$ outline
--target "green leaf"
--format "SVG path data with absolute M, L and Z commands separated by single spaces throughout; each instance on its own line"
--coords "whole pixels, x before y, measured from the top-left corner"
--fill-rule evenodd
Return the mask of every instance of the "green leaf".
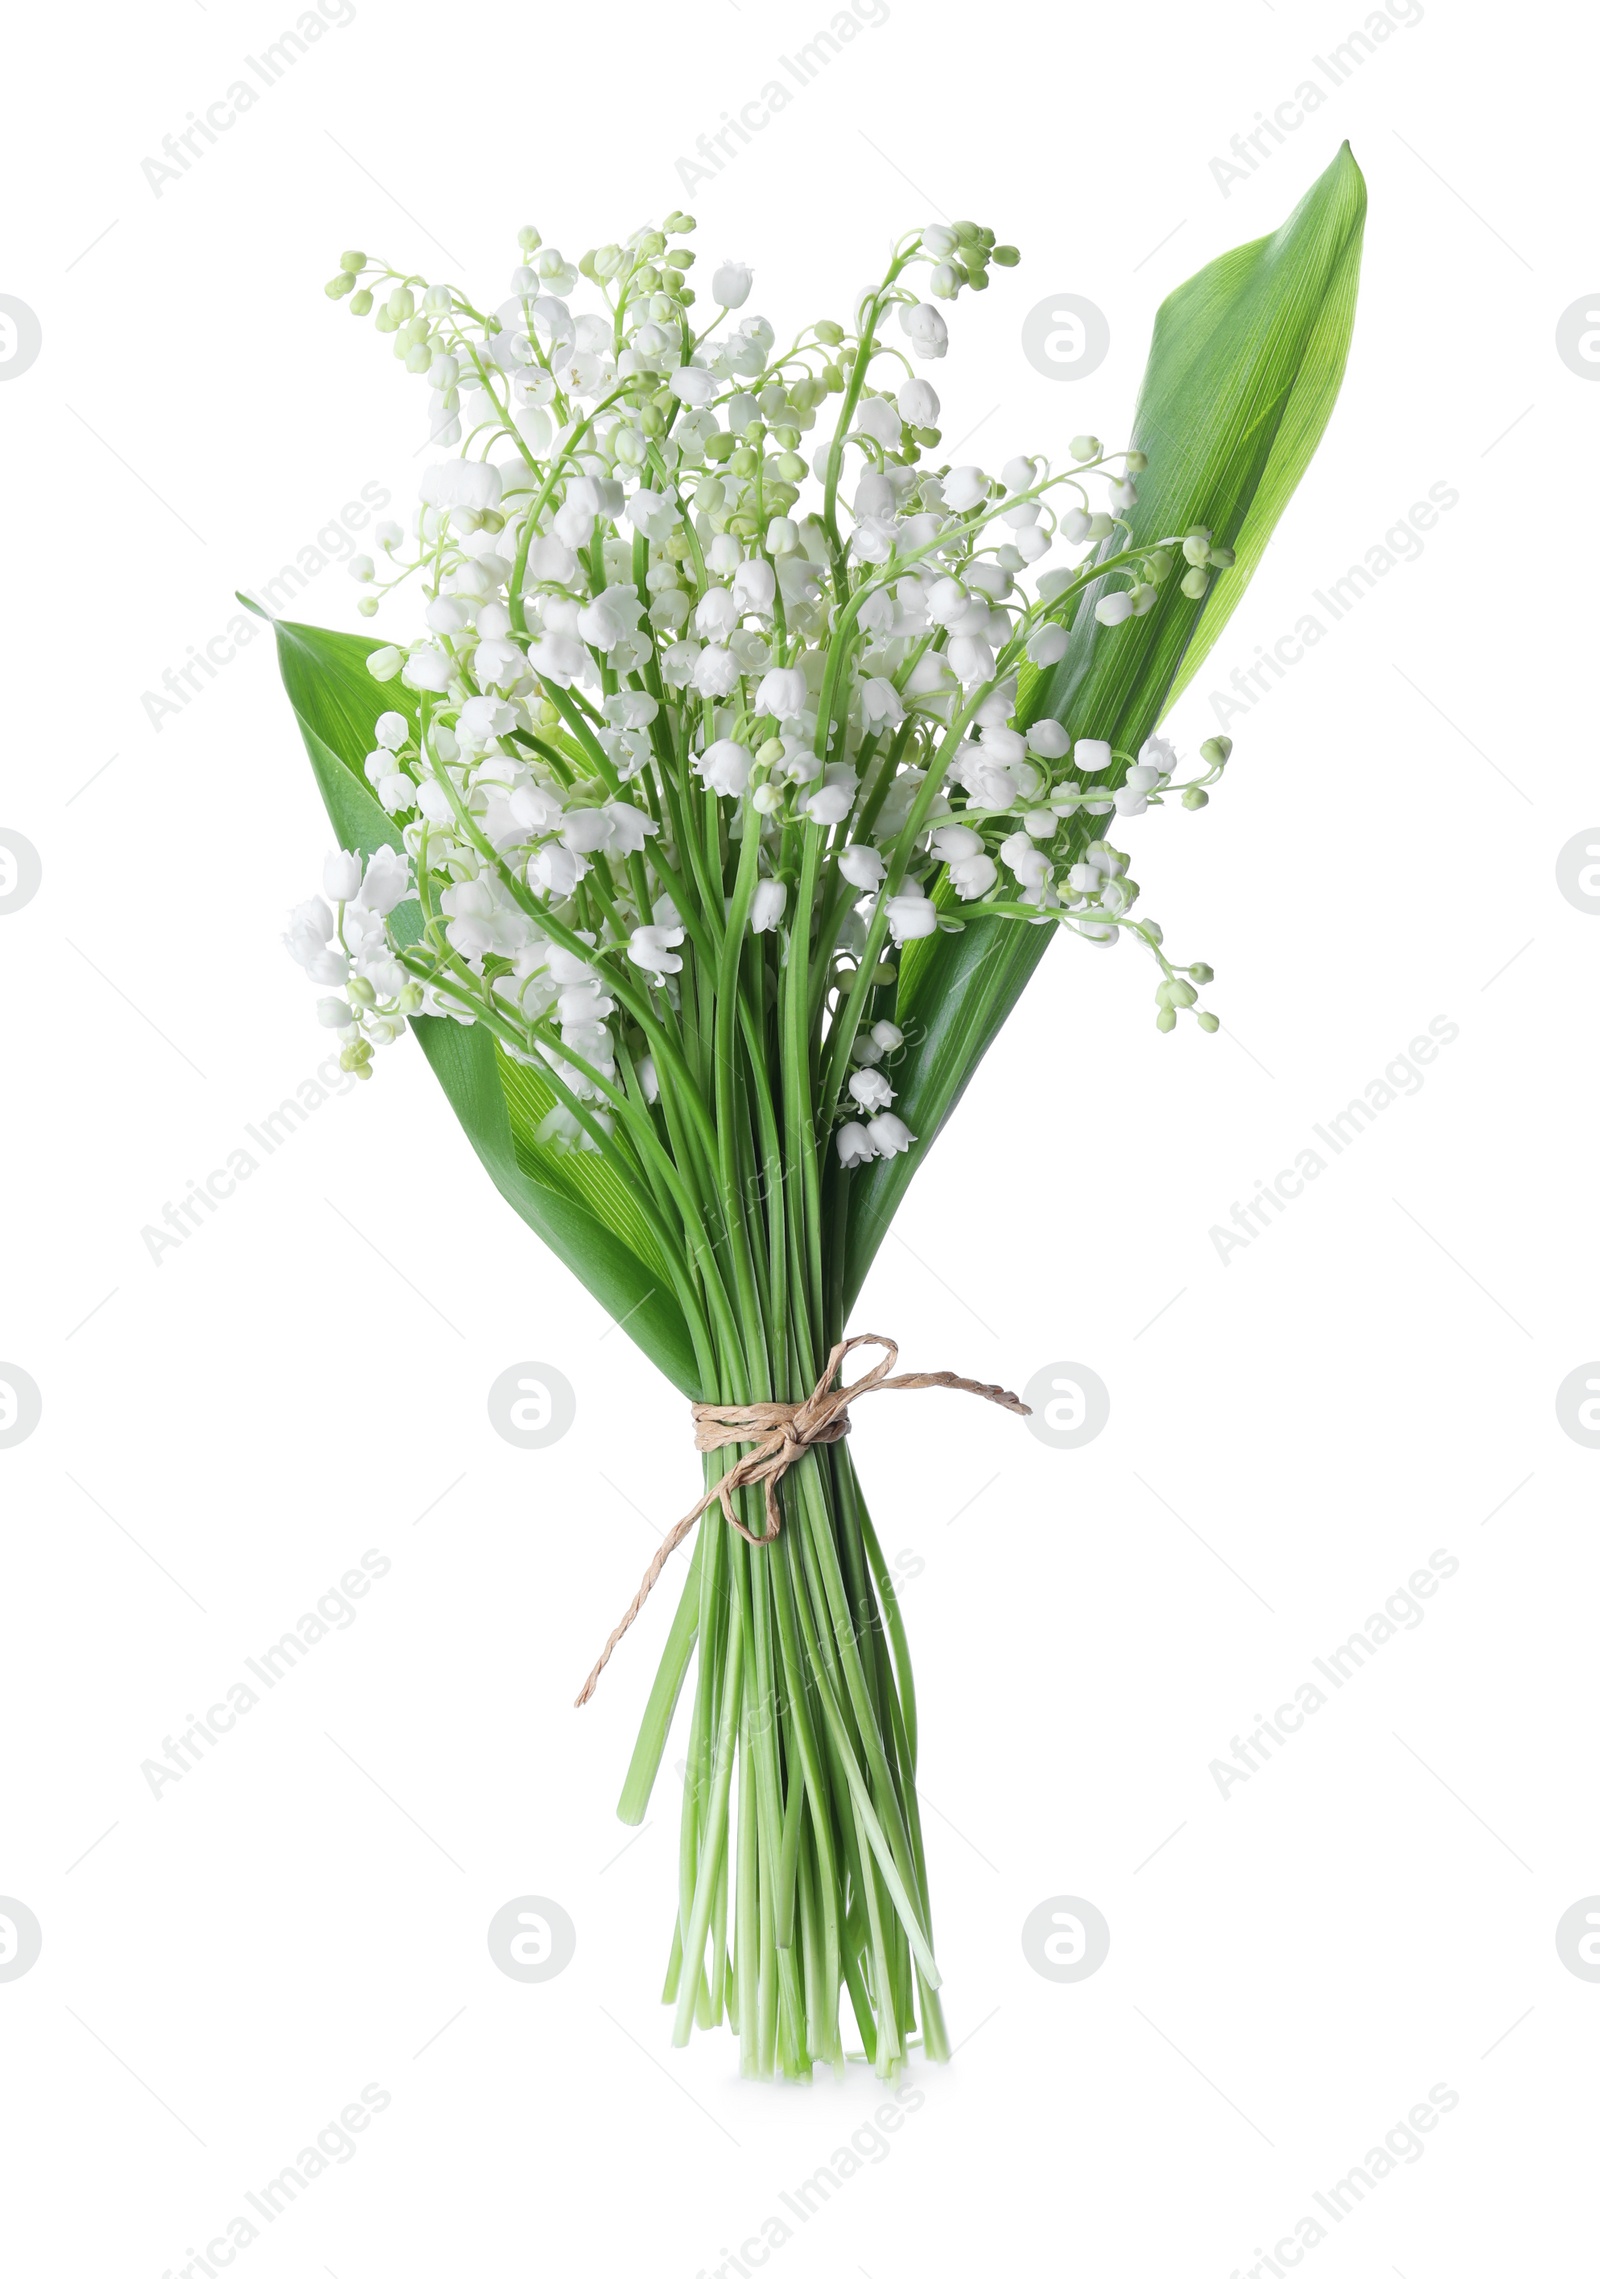
M 1159 309 L 1133 425 L 1133 445 L 1150 457 L 1130 523 L 1135 546 L 1201 524 L 1235 552 L 1235 567 L 1217 575 L 1199 608 L 1180 593 L 1176 569 L 1131 643 L 1095 622 L 1092 606 L 1101 589 L 1091 587 L 1078 611 L 1069 653 L 1033 691 L 1033 714 L 1082 721 L 1085 701 L 1099 725 L 1078 729 L 1131 749 L 1152 731 L 1210 651 L 1239 601 L 1326 427 L 1343 375 L 1354 319 L 1366 206 L 1364 179 L 1347 145 L 1276 233 L 1227 252 L 1173 292 Z M 1128 543 L 1117 533 L 1105 554 Z
M 1326 426 L 1342 378 L 1353 323 L 1366 204 L 1365 184 L 1347 144 L 1277 233 L 1224 254 L 1168 297 L 1159 311 L 1133 426 L 1133 444 L 1150 458 L 1130 520 L 1135 546 L 1203 524 L 1236 555 L 1199 605 L 1181 594 L 1176 568 L 1149 614 L 1117 628 L 1100 627 L 1092 611 L 1101 588 L 1090 586 L 1075 612 L 1067 655 L 1047 673 L 1023 672 L 1018 716 L 1059 718 L 1077 735 L 1101 736 L 1123 751 L 1136 751 L 1195 672 L 1230 617 Z M 900 1199 L 1057 930 L 973 918 L 959 934 L 940 934 L 907 946 L 895 1017 L 913 1042 L 896 1071 L 897 1111 L 920 1138 L 911 1152 L 852 1172 L 845 1297 L 852 1304 Z M 1129 544 L 1120 532 L 1102 550 L 1107 556 Z
M 664 1269 L 651 1269 L 618 1231 L 619 1223 L 637 1219 L 637 1213 L 616 1175 L 596 1157 L 542 1150 L 509 1106 L 507 1077 L 528 1076 L 503 1054 L 483 1029 L 424 1017 L 413 1024 L 426 1056 L 469 1140 L 501 1194 L 676 1386 L 692 1399 L 703 1396 L 700 1373 L 684 1318 Z M 593 1209 L 556 1176 L 583 1164 L 594 1166 Z
M 701 1391 L 691 1338 L 653 1235 L 625 1181 L 597 1154 L 547 1147 L 536 1133 L 559 1096 L 537 1071 L 510 1060 L 485 1030 L 425 1016 L 411 1024 L 457 1118 L 501 1194 L 678 1387 L 693 1396 Z M 365 660 L 381 643 L 275 619 L 280 669 L 339 845 L 369 855 L 380 845 L 400 847 L 400 834 L 366 782 L 363 761 L 374 745 L 376 719 L 386 709 L 417 719 L 416 698 L 397 682 L 376 683 Z M 419 908 L 407 902 L 394 915 L 398 938 L 415 940 L 422 927 Z

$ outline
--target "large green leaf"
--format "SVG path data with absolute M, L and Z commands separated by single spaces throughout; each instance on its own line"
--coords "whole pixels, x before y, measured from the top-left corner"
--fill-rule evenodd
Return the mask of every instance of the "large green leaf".
M 538 1139 L 538 1128 L 558 1097 L 536 1070 L 511 1061 L 484 1030 L 425 1016 L 412 1023 L 424 1053 L 475 1150 L 500 1192 L 674 1383 L 691 1396 L 701 1391 L 690 1335 L 655 1241 L 633 1192 L 597 1154 L 551 1148 Z M 397 709 L 416 719 L 416 700 L 396 682 L 375 683 L 365 662 L 377 644 L 362 638 L 275 619 L 280 670 L 327 810 L 341 846 L 369 855 L 380 845 L 400 846 L 399 834 L 366 782 L 363 766 L 380 712 Z M 412 903 L 395 913 L 396 932 L 414 939 L 421 915 Z
M 1135 545 L 1204 524 L 1236 557 L 1197 609 L 1169 578 L 1149 615 L 1111 630 L 1097 624 L 1092 586 L 1078 607 L 1066 655 L 1049 673 L 1025 675 L 1018 710 L 1024 720 L 1048 716 L 1130 752 L 1152 732 L 1223 630 L 1321 436 L 1342 380 L 1354 316 L 1366 202 L 1364 180 L 1347 144 L 1277 233 L 1224 254 L 1171 294 L 1160 308 L 1133 426 L 1132 444 L 1150 457 L 1130 521 Z M 921 1137 L 913 1151 L 852 1173 L 845 1295 L 852 1304 L 902 1195 L 1057 930 L 980 920 L 913 945 L 905 957 L 896 1017 L 913 1041 L 897 1071 L 897 1110 Z M 1104 552 L 1128 543 L 1119 533 Z
M 613 1174 L 592 1155 L 552 1155 L 529 1141 L 527 1124 L 512 1117 L 504 1075 L 527 1075 L 501 1053 L 485 1031 L 446 1020 L 422 1019 L 413 1024 L 431 1066 L 479 1158 L 503 1196 L 676 1386 L 692 1399 L 705 1395 L 687 1327 L 665 1271 L 651 1269 L 616 1229 L 615 1219 L 637 1220 L 632 1201 Z M 593 1165 L 619 1192 L 597 1195 L 594 1210 L 550 1175 L 551 1160 L 559 1173 L 571 1166 Z

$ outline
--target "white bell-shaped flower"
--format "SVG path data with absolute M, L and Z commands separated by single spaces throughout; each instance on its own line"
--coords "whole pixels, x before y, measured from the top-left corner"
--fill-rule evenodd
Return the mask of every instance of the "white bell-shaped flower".
M 937 912 L 934 904 L 923 895 L 920 889 L 907 889 L 887 899 L 884 908 L 890 935 L 897 948 L 909 940 L 929 937 L 937 931 Z
M 335 923 L 333 912 L 320 897 L 313 897 L 297 907 L 291 915 L 289 925 L 282 938 L 289 955 L 301 966 L 308 968 L 332 937 Z
M 864 892 L 874 890 L 883 880 L 885 869 L 883 858 L 876 848 L 862 844 L 852 844 L 844 849 L 837 860 L 841 876 L 851 885 Z
M 755 709 L 778 721 L 801 719 L 809 699 L 804 671 L 797 667 L 773 669 L 764 675 L 756 690 Z
M 751 931 L 757 935 L 775 930 L 780 923 L 786 903 L 787 889 L 781 881 L 764 879 L 757 884 L 752 899 L 750 917 Z
M 946 353 L 948 345 L 948 329 L 938 310 L 929 301 L 909 306 L 902 305 L 899 312 L 900 327 L 910 340 L 913 352 L 918 358 L 930 360 L 940 358 Z
M 327 857 L 323 869 L 323 891 L 329 902 L 342 903 L 354 900 L 361 888 L 362 862 L 359 854 L 338 850 Z
M 960 900 L 969 901 L 980 899 L 994 887 L 998 877 L 996 865 L 988 853 L 981 852 L 952 863 L 949 867 L 949 877 Z
M 726 737 L 717 741 L 707 748 L 698 761 L 698 770 L 707 788 L 724 797 L 742 797 L 748 783 L 752 764 L 752 755 L 747 747 Z
M 693 675 L 694 687 L 703 698 L 719 699 L 729 696 L 738 685 L 741 676 L 737 659 L 728 648 L 713 644 L 706 647 L 695 660 Z
M 861 1122 L 852 1120 L 840 1126 L 835 1136 L 839 1160 L 844 1169 L 871 1161 L 876 1151 L 867 1129 Z
M 643 925 L 633 929 L 629 939 L 627 955 L 633 964 L 662 978 L 682 970 L 683 960 L 673 952 L 683 938 L 682 928 L 665 929 L 654 925 Z
M 908 425 L 927 427 L 936 425 L 940 415 L 939 397 L 929 383 L 920 379 L 910 379 L 900 388 L 896 401 L 902 417 Z
M 867 1128 L 875 1153 L 886 1158 L 905 1153 L 914 1142 L 914 1137 L 902 1120 L 891 1112 L 883 1112 L 873 1118 Z
M 895 1096 L 893 1088 L 878 1068 L 869 1066 L 857 1069 L 848 1079 L 848 1091 L 859 1107 L 869 1114 L 888 1107 Z
M 771 616 L 776 584 L 776 574 L 771 564 L 756 556 L 741 562 L 733 577 L 731 592 L 737 618 L 747 615 Z
M 366 909 L 384 918 L 413 893 L 409 865 L 404 855 L 395 848 L 386 845 L 377 848 L 367 862 L 360 888 L 360 900 Z

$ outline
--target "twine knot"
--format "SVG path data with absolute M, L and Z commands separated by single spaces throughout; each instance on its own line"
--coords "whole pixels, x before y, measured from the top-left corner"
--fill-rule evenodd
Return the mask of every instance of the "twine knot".
M 781 1532 L 782 1516 L 776 1490 L 781 1479 L 811 1448 L 839 1443 L 851 1431 L 850 1404 L 876 1391 L 940 1388 L 966 1391 L 1025 1417 L 1032 1412 L 1013 1392 L 944 1371 L 890 1375 L 898 1358 L 898 1344 L 888 1338 L 864 1332 L 835 1344 L 814 1390 L 800 1403 L 692 1404 L 696 1448 L 703 1453 L 746 1442 L 755 1443 L 671 1530 L 645 1572 L 638 1592 L 611 1635 L 576 1700 L 578 1708 L 588 1702 L 616 1646 L 633 1623 L 673 1552 L 712 1504 L 720 1502 L 726 1522 L 752 1546 L 764 1550 Z M 766 1528 L 759 1536 L 740 1522 L 734 1507 L 734 1494 L 759 1482 L 763 1486 Z M 841 1373 L 846 1355 L 864 1344 L 881 1347 L 884 1358 L 851 1384 L 844 1383 Z

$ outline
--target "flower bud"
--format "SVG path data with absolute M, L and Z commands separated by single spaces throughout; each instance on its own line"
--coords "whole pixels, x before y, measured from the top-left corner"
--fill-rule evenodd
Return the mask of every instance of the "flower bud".
M 1200 747 L 1200 757 L 1213 767 L 1222 767 L 1231 755 L 1234 743 L 1230 737 L 1224 735 L 1206 739 Z
M 1074 437 L 1069 444 L 1070 453 L 1075 460 L 1083 462 L 1095 459 L 1100 456 L 1102 447 L 1099 438 L 1088 434 L 1081 434 Z
M 1180 589 L 1186 597 L 1197 600 L 1203 598 L 1209 587 L 1209 576 L 1204 568 L 1196 566 L 1187 571 L 1180 583 Z

